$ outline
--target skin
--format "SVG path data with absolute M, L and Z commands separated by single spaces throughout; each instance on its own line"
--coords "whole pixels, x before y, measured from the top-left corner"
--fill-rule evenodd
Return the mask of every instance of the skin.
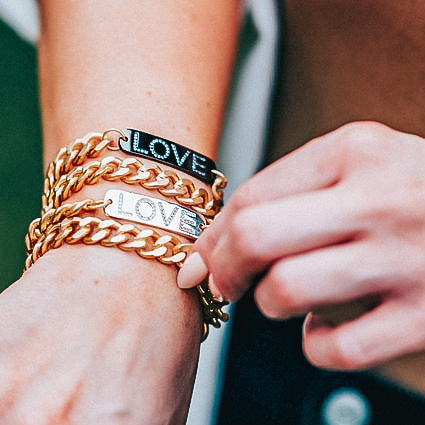
M 316 366 L 340 370 L 354 370 L 377 366 L 375 370 L 414 390 L 425 392 L 423 376 L 425 341 L 425 243 L 425 176 L 423 169 L 425 158 L 424 91 L 423 25 L 425 8 L 422 2 L 323 1 L 314 2 L 300 1 L 281 1 L 284 35 L 281 58 L 282 66 L 277 78 L 277 93 L 271 126 L 270 161 L 288 154 L 244 183 L 230 199 L 222 214 L 194 246 L 211 274 L 216 292 L 231 300 L 238 300 L 259 278 L 254 297 L 261 311 L 270 318 L 280 319 L 307 314 L 303 336 L 305 356 Z
M 270 159 L 274 159 L 309 140 L 313 140 L 249 180 L 237 191 L 217 221 L 196 246 L 213 275 L 216 288 L 232 300 L 239 298 L 260 273 L 255 299 L 265 315 L 279 319 L 312 311 L 305 326 L 304 346 L 307 357 L 318 366 L 340 369 L 358 369 L 424 349 L 425 258 L 424 253 L 424 139 L 412 134 L 423 135 L 423 74 L 421 16 L 425 16 L 421 2 L 361 2 L 317 1 L 285 1 L 286 68 L 278 80 L 278 102 L 274 113 Z M 173 287 L 176 270 L 104 247 L 67 246 L 45 255 L 0 297 L 0 319 L 3 323 L 0 369 L 1 420 L 9 424 L 184 424 L 195 372 L 200 332 L 200 316 L 196 298 Z M 46 160 L 61 146 L 91 130 L 130 125 L 175 140 L 213 157 L 216 149 L 238 24 L 238 6 L 233 2 L 178 3 L 169 1 L 138 4 L 108 1 L 100 11 L 93 2 L 68 2 L 59 6 L 54 0 L 42 2 L 43 33 L 40 43 L 40 72 Z M 365 298 L 370 301 L 340 323 L 338 306 Z M 384 372 L 406 383 L 407 377 L 392 365 Z M 390 126 L 363 121 L 341 127 L 344 123 L 362 120 L 380 121 Z M 258 215 L 269 218 L 259 224 Z M 403 365 L 417 365 L 409 359 Z
M 418 329 L 423 320 L 424 286 L 425 277 L 422 257 L 424 229 L 421 213 L 425 205 L 418 196 L 425 188 L 420 158 L 425 154 L 425 145 L 421 138 L 400 133 L 378 124 L 359 123 L 348 125 L 308 144 L 258 174 L 239 189 L 213 227 L 208 230 L 196 248 L 207 261 L 216 286 L 222 295 L 232 300 L 240 298 L 258 275 L 265 273 L 256 287 L 256 301 L 263 313 L 274 319 L 283 319 L 322 307 L 370 296 L 379 296 L 378 307 L 363 317 L 335 328 L 310 322 L 305 331 L 305 349 L 313 362 L 323 367 L 352 369 L 364 367 L 411 350 L 423 349 L 421 333 L 405 332 L 409 323 L 416 322 Z M 256 190 L 272 181 L 283 181 L 286 185 L 272 185 L 266 193 Z M 398 344 L 390 344 L 391 339 L 396 339 Z
M 12 425 L 83 424 L 185 424 L 196 369 L 201 331 L 201 317 L 198 298 L 194 292 L 181 291 L 175 284 L 177 269 L 117 249 L 78 244 L 49 251 L 27 272 L 0 296 L 0 318 L 2 325 L 0 351 L 0 422 Z M 240 15 L 239 2 L 226 0 L 217 2 L 160 1 L 105 1 L 101 7 L 95 2 L 43 0 L 41 4 L 42 32 L 39 45 L 41 96 L 46 163 L 52 159 L 57 149 L 88 132 L 117 128 L 134 127 L 173 140 L 213 157 L 216 148 L 232 66 Z M 130 188 L 113 182 L 89 187 L 71 199 L 97 198 L 109 188 Z

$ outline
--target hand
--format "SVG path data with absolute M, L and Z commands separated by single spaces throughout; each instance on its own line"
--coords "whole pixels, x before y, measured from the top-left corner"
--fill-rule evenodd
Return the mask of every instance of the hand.
M 230 300 L 237 300 L 256 279 L 260 279 L 255 291 L 256 302 L 266 316 L 277 319 L 310 312 L 305 323 L 303 342 L 306 355 L 313 364 L 323 367 L 341 369 L 359 369 L 407 353 L 425 349 L 425 139 L 398 132 L 380 124 L 365 122 L 350 124 L 311 142 L 273 164 L 246 182 L 232 197 L 220 216 L 195 245 L 196 254 L 189 258 L 179 277 L 179 286 L 190 287 L 209 270 L 212 277 L 212 288 Z M 330 307 L 365 299 L 370 304 L 357 315 L 336 322 L 319 313 Z
M 99 246 L 69 245 L 49 252 L 39 259 L 30 270 L 0 296 L 0 423 L 11 425 L 84 424 L 128 425 L 153 424 L 185 424 L 196 368 L 201 330 L 199 301 L 193 292 L 185 294 L 174 285 L 175 269 L 152 261 L 140 259 L 137 255 Z

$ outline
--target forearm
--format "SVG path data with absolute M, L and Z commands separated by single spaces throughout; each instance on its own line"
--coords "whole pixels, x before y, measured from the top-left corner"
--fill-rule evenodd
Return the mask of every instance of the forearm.
M 215 157 L 237 35 L 239 13 L 237 1 L 203 2 L 144 1 L 103 2 L 102 7 L 92 2 L 58 2 L 47 0 L 42 2 L 42 31 L 39 48 L 42 111 L 45 161 L 50 162 L 59 148 L 91 131 L 101 132 L 109 128 L 137 128 L 177 142 L 211 157 Z M 183 423 L 193 381 L 201 329 L 199 302 L 195 294 L 179 290 L 175 284 L 176 268 L 141 258 L 135 254 L 97 245 L 90 247 L 79 244 L 49 251 L 24 275 L 24 279 L 40 280 L 38 276 L 49 276 L 48 290 L 62 292 L 55 285 L 63 285 L 72 293 L 67 297 L 70 311 L 63 311 L 64 317 L 74 317 L 75 311 L 90 312 L 100 317 L 123 318 L 119 323 L 98 321 L 99 336 L 114 332 L 124 333 L 132 345 L 124 359 L 124 370 L 131 365 L 133 379 L 128 388 L 133 392 L 111 416 L 125 412 L 135 420 L 141 420 L 137 402 L 143 399 L 143 412 L 153 412 L 158 423 L 164 423 L 175 408 L 173 423 Z M 84 399 L 92 404 L 106 397 L 90 395 L 90 385 L 86 385 L 72 416 L 89 423 L 89 412 L 95 422 L 103 416 L 91 408 L 85 416 Z M 76 196 L 97 199 L 108 189 L 117 187 L 124 188 L 124 183 L 104 182 L 88 187 Z M 113 372 L 108 387 L 115 396 L 125 393 L 120 373 Z M 100 351 L 114 349 L 107 337 Z M 13 296 L 17 286 L 8 292 Z
M 60 3 L 50 0 L 43 0 L 42 5 L 42 31 L 39 48 L 43 126 L 46 159 L 51 159 L 52 152 L 72 139 L 90 131 L 116 127 L 135 127 L 181 143 L 210 156 L 215 155 L 225 103 L 237 33 L 239 11 L 236 1 L 221 0 L 217 2 L 131 1 L 117 2 L 109 0 L 101 3 L 77 1 Z
M 88 2 L 68 2 L 59 5 L 56 1 L 44 0 L 42 4 L 42 31 L 39 48 L 42 113 L 46 163 L 52 159 L 55 151 L 75 138 L 91 131 L 102 131 L 113 127 L 118 128 L 133 127 L 173 140 L 212 157 L 216 154 L 238 30 L 239 6 L 237 1 L 204 2 L 143 1 L 103 2 L 102 9 Z M 72 200 L 86 198 L 101 199 L 107 189 L 117 187 L 128 190 L 128 186 L 120 182 L 100 182 L 94 186 L 87 186 Z M 137 191 L 151 195 L 146 189 L 138 186 Z M 197 186 L 206 188 L 205 184 L 197 182 Z M 134 262 L 141 260 L 135 256 Z

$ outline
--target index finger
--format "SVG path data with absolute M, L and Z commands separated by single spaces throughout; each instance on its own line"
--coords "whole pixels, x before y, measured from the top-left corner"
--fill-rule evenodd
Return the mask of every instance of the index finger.
M 178 278 L 179 286 L 187 288 L 194 286 L 206 277 L 208 270 L 214 268 L 210 257 L 220 238 L 226 236 L 226 231 L 235 213 L 240 210 L 247 207 L 261 204 L 268 201 L 285 197 L 298 193 L 307 192 L 331 186 L 337 182 L 339 178 L 338 155 L 334 154 L 326 137 L 309 143 L 271 165 L 255 175 L 240 187 L 235 193 L 211 226 L 201 236 L 194 246 L 193 251 L 197 255 L 191 255 L 179 273 Z
M 238 211 L 244 208 L 293 195 L 331 187 L 340 180 L 340 156 L 338 150 L 330 140 L 331 135 L 328 136 L 316 139 L 310 142 L 272 164 L 256 174 L 239 187 L 231 197 L 228 203 L 207 231 L 203 233 L 194 246 L 194 251 L 199 252 L 208 265 L 208 254 L 215 245 L 220 235 L 224 233 L 230 218 Z

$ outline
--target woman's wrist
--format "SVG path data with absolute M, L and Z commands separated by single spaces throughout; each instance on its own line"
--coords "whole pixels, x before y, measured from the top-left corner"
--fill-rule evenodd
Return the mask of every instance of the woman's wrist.
M 2 314 L 12 313 L 3 318 L 9 337 L 3 334 L 6 350 L 2 350 L 3 364 L 17 363 L 22 370 L 37 371 L 39 365 L 57 365 L 58 360 L 74 367 L 62 372 L 67 376 L 76 368 L 83 377 L 82 389 L 72 413 L 73 417 L 82 419 L 70 423 L 106 423 L 123 411 L 141 420 L 135 423 L 183 423 L 189 404 L 197 363 L 202 323 L 197 293 L 178 290 L 175 284 L 175 268 L 144 260 L 121 251 L 97 246 L 67 246 L 50 251 L 40 258 L 28 272 L 1 296 Z M 28 387 L 31 377 L 19 373 L 9 379 L 11 383 L 18 381 Z M 176 414 L 182 419 L 173 421 Z M 21 339 L 22 331 L 28 336 Z M 67 391 L 75 391 L 70 387 L 66 387 Z M 19 356 L 12 354 L 19 350 Z
M 175 285 L 177 269 L 152 261 L 146 260 L 132 253 L 128 253 L 114 248 L 108 248 L 97 245 L 90 246 L 81 244 L 78 245 L 65 245 L 60 248 L 49 251 L 36 262 L 23 276 L 31 280 L 33 287 L 43 291 L 53 286 L 59 291 L 62 289 L 78 291 L 81 302 L 85 302 L 88 297 L 102 297 L 102 301 L 96 307 L 103 310 L 109 306 L 121 305 L 125 307 L 138 306 L 144 307 L 139 310 L 126 309 L 127 313 L 133 312 L 131 316 L 135 320 L 146 320 L 147 306 L 151 314 L 157 313 L 159 318 L 170 327 L 174 325 L 179 326 L 184 322 L 187 327 L 182 334 L 199 332 L 202 323 L 200 310 L 199 299 L 195 291 L 182 291 Z
M 192 248 L 189 239 L 196 239 L 205 225 L 211 221 L 220 209 L 222 202 L 222 191 L 226 184 L 226 178 L 216 170 L 212 170 L 216 176 L 211 186 L 198 180 L 194 183 L 186 177 L 179 175 L 168 169 L 162 171 L 158 164 L 148 159 L 148 165 L 142 163 L 135 157 L 122 158 L 106 155 L 117 150 L 117 141 L 108 137 L 112 133 L 117 133 L 117 137 L 127 138 L 121 130 L 106 130 L 102 133 L 90 133 L 60 149 L 55 160 L 49 164 L 44 186 L 41 218 L 36 219 L 30 224 L 26 241 L 28 255 L 25 266 L 26 271 L 48 250 L 61 247 L 65 243 L 99 244 L 105 247 L 116 247 L 147 260 L 157 260 L 163 264 L 181 266 Z M 229 316 L 221 310 L 226 301 L 214 297 L 204 282 L 197 285 L 204 318 L 202 339 L 207 338 L 209 325 L 220 327 L 220 320 L 226 321 Z M 86 193 L 92 195 L 97 193 L 100 199 L 88 198 L 71 203 L 64 203 L 79 194 L 80 200 Z M 127 205 L 124 212 L 124 197 L 138 200 L 136 205 Z M 136 187 L 137 193 L 122 191 L 123 185 Z M 170 225 L 178 210 L 181 216 L 179 224 Z M 155 192 L 159 198 L 148 198 L 144 192 Z M 160 211 L 162 219 L 154 220 L 156 208 Z M 111 215 L 111 209 L 118 221 L 104 218 Z M 164 200 L 169 197 L 175 198 L 177 205 Z M 168 217 L 165 211 L 165 204 L 172 207 Z M 114 200 L 109 196 L 112 192 L 121 195 Z M 166 233 L 156 231 L 149 226 L 165 229 Z M 132 222 L 143 223 L 142 228 L 135 226 Z M 194 229 L 194 216 L 196 216 L 198 228 Z M 179 239 L 174 233 L 182 233 L 184 237 Z M 139 209 L 148 206 L 143 212 Z

